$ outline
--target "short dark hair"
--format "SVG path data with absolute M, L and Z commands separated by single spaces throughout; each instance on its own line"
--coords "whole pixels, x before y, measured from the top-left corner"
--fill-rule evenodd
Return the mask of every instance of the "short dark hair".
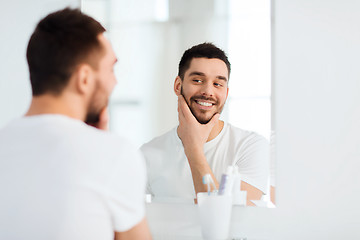
M 183 80 L 185 72 L 189 69 L 191 61 L 194 58 L 216 58 L 222 60 L 226 65 L 228 70 L 228 74 L 230 75 L 231 67 L 230 62 L 229 62 L 225 52 L 219 48 L 217 47 L 212 43 L 205 42 L 194 46 L 186 50 L 183 55 L 180 61 L 178 71 L 178 76 Z
M 41 20 L 36 27 L 29 41 L 26 54 L 29 68 L 33 96 L 37 96 L 45 93 L 60 94 L 67 84 L 76 67 L 82 63 L 87 63 L 96 68 L 100 57 L 104 51 L 98 39 L 98 35 L 106 31 L 101 24 L 91 17 L 82 13 L 79 9 L 74 9 L 66 8 L 50 14 Z

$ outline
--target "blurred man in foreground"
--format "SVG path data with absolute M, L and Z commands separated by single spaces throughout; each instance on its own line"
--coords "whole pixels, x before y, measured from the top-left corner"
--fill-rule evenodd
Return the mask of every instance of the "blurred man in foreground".
M 79 11 L 67 8 L 49 15 L 40 21 L 30 39 L 27 50 L 27 57 L 33 96 L 31 104 L 25 116 L 13 121 L 0 131 L 0 187 L 1 191 L 0 218 L 0 239 L 29 239 L 33 240 L 64 239 L 151 239 L 148 227 L 145 219 L 144 196 L 146 173 L 141 155 L 123 139 L 103 130 L 107 125 L 107 106 L 109 97 L 116 83 L 113 67 L 117 60 L 109 41 L 103 35 L 105 29 L 95 20 Z

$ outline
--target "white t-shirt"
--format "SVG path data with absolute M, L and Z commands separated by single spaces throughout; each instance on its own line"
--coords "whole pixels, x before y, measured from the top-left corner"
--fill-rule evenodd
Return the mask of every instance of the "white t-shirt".
M 54 240 L 58 239 L 77 240 L 114 239 L 114 231 L 125 231 L 131 228 L 142 220 L 145 214 L 144 199 L 146 176 L 145 165 L 141 154 L 124 140 L 110 133 L 93 128 L 80 121 L 60 115 L 37 115 L 39 116 L 24 117 L 14 121 L 0 131 L 0 239 Z
M 263 137 L 253 132 L 243 130 L 235 127 L 225 122 L 224 127 L 218 136 L 204 145 L 204 150 L 206 158 L 217 180 L 220 181 L 222 175 L 226 170 L 229 165 L 236 164 L 239 168 L 240 173 L 243 181 L 248 183 L 259 189 L 264 193 L 268 192 L 269 178 L 269 145 L 267 140 Z M 158 137 L 143 145 L 141 149 L 145 157 L 147 168 L 148 180 L 147 191 L 156 199 L 160 201 L 167 200 L 173 200 L 178 198 L 187 199 L 192 202 L 195 197 L 195 192 L 190 167 L 181 141 L 177 134 L 177 127 L 163 135 Z

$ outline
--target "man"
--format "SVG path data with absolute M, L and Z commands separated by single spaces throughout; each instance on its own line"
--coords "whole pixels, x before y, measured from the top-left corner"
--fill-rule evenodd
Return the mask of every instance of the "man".
M 116 83 L 113 67 L 117 60 L 109 41 L 102 35 L 105 30 L 96 20 L 78 11 L 67 8 L 51 14 L 40 21 L 30 39 L 27 50 L 27 57 L 33 95 L 31 104 L 25 116 L 12 122 L 0 131 L 0 187 L 1 191 L 0 218 L 0 239 L 32 239 L 36 240 L 55 239 L 151 239 L 144 215 L 145 166 L 141 155 L 123 139 L 98 129 L 106 127 L 108 98 Z M 86 125 L 84 121 L 90 122 L 92 126 Z
M 259 200 L 263 194 L 267 192 L 269 169 L 269 146 L 265 139 L 255 133 L 243 130 L 224 122 L 219 119 L 228 95 L 229 87 L 230 63 L 222 50 L 210 43 L 203 43 L 186 50 L 179 64 L 179 71 L 174 84 L 174 90 L 178 98 L 178 110 L 179 126 L 165 134 L 143 145 L 141 149 L 146 159 L 148 174 L 148 190 L 155 198 L 162 199 L 175 198 L 192 199 L 196 198 L 196 193 L 207 191 L 207 186 L 203 184 L 202 177 L 207 173 L 211 174 L 217 188 L 222 175 L 229 165 L 238 165 L 242 179 L 241 190 L 247 191 L 247 204 L 252 205 L 251 200 Z

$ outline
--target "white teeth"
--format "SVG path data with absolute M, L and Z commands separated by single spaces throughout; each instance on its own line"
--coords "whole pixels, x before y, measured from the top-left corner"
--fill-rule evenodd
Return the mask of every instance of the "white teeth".
M 203 102 L 198 101 L 197 103 L 203 106 L 212 106 L 212 104 L 211 103 Z

